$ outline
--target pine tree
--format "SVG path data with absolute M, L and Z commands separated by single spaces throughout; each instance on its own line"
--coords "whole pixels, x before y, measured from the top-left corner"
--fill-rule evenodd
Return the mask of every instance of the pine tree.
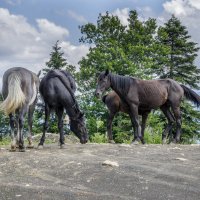
M 200 70 L 195 64 L 195 60 L 199 47 L 197 47 L 197 43 L 193 42 L 185 26 L 182 25 L 179 19 L 178 20 L 173 14 L 171 18 L 163 26 L 158 28 L 157 43 L 157 51 L 155 59 L 157 62 L 153 69 L 153 73 L 158 77 L 163 78 L 170 78 L 175 80 L 192 88 L 197 88 L 200 80 Z M 184 102 L 181 107 L 182 113 L 182 142 L 190 142 L 192 138 L 199 137 L 200 126 L 199 121 L 200 116 L 200 112 L 194 108 L 192 104 L 188 102 Z
M 164 78 L 171 78 L 195 88 L 198 88 L 198 84 L 200 80 L 200 70 L 194 63 L 199 47 L 197 47 L 197 43 L 193 42 L 185 26 L 182 25 L 179 19 L 177 19 L 173 14 L 170 20 L 162 26 L 158 30 L 157 42 L 162 46 L 163 51 L 158 52 L 157 56 L 158 66 L 157 74 Z
M 69 65 L 66 58 L 64 58 L 64 53 L 59 45 L 59 41 L 58 40 L 52 48 L 53 49 L 51 53 L 50 54 L 50 60 L 47 62 L 46 63 L 47 68 L 43 69 L 43 70 L 45 74 L 49 71 L 55 69 L 61 69 L 69 71 L 70 73 L 74 75 L 76 70 L 75 66 L 71 65 Z

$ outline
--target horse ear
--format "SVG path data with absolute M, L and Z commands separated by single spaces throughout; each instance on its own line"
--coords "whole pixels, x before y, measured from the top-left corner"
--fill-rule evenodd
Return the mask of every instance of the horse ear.
M 106 68 L 105 75 L 107 76 L 109 74 L 109 70 L 107 69 Z

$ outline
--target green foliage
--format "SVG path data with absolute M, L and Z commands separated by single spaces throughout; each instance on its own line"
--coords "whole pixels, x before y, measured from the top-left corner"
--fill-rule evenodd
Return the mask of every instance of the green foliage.
M 160 77 L 167 78 L 171 78 L 181 83 L 186 84 L 197 89 L 200 78 L 200 70 L 194 63 L 199 47 L 197 47 L 197 43 L 191 41 L 191 37 L 188 32 L 185 26 L 181 25 L 181 22 L 176 17 L 172 16 L 167 23 L 165 23 L 163 27 L 159 27 L 157 37 L 157 43 L 159 43 L 163 51 L 159 51 L 157 55 L 157 69 L 157 73 Z M 156 69 L 154 68 L 154 74 Z
M 144 137 L 146 144 L 161 144 L 162 142 L 162 138 L 161 133 L 157 132 L 158 131 L 153 130 L 150 128 L 149 130 L 148 126 L 145 132 L 145 136 Z
M 102 134 L 98 132 L 96 133 L 95 133 L 91 136 L 90 141 L 90 142 L 95 143 L 106 143 L 107 142 L 107 138 L 106 138 L 105 134 Z
M 3 145 L 8 145 L 12 142 L 11 141 L 10 137 L 6 136 L 2 137 L 0 137 L 0 143 L 1 147 Z

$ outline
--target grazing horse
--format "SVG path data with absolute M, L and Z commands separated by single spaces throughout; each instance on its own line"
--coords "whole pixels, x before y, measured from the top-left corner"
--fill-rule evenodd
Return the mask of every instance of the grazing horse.
M 117 94 L 117 93 L 113 91 L 108 94 L 102 97 L 102 100 L 106 105 L 109 111 L 109 115 L 107 119 L 107 126 L 108 142 L 110 143 L 114 143 L 112 132 L 112 122 L 115 116 L 118 112 L 121 112 L 129 114 L 129 108 L 127 104 L 122 100 L 120 98 Z M 144 137 L 144 133 L 146 124 L 147 117 L 151 110 L 143 110 L 139 108 L 139 115 L 142 115 L 142 119 L 141 132 L 142 138 Z M 145 142 L 143 141 L 142 141 L 143 143 Z
M 33 114 L 35 106 L 37 99 L 37 94 L 39 87 L 39 80 L 38 76 L 34 73 L 24 68 L 18 67 L 14 67 L 16 68 L 11 68 L 6 71 L 3 76 L 3 80 L 2 93 L 4 100 L 0 105 L 0 110 L 4 111 L 5 114 L 9 116 L 10 120 L 11 134 L 12 143 L 11 141 L 11 151 L 16 151 L 16 140 L 19 146 L 19 151 L 25 151 L 23 136 L 23 132 L 22 134 L 24 123 L 24 117 L 28 111 L 28 128 L 29 132 L 28 141 L 29 143 L 27 147 L 33 147 L 32 140 L 32 126 Z M 17 131 L 17 139 L 16 137 L 16 133 Z M 16 131 L 15 133 L 15 127 Z
M 139 107 L 149 110 L 159 108 L 163 111 L 168 120 L 168 124 L 163 133 L 163 143 L 166 139 L 166 134 L 172 129 L 172 125 L 174 122 L 174 117 L 176 124 L 176 133 L 173 142 L 176 143 L 180 141 L 181 129 L 181 116 L 180 107 L 181 101 L 184 96 L 189 100 L 198 106 L 200 105 L 200 96 L 186 86 L 182 85 L 171 79 L 145 80 L 143 80 L 127 76 L 114 75 L 107 70 L 105 72 L 101 72 L 98 78 L 97 85 L 95 93 L 98 98 L 103 92 L 111 87 L 128 106 L 129 106 L 131 122 L 135 130 L 134 133 L 134 137 L 133 144 L 137 144 L 138 142 L 143 140 L 141 133 L 141 128 L 139 123 L 138 110 Z
M 58 127 L 60 135 L 60 147 L 63 148 L 64 146 L 63 122 L 63 113 L 65 108 L 70 120 L 70 128 L 80 140 L 82 144 L 86 143 L 88 139 L 87 131 L 85 126 L 84 115 L 80 110 L 77 102 L 75 98 L 74 93 L 76 89 L 75 82 L 73 78 L 69 72 L 62 70 L 50 70 L 44 77 L 41 81 L 39 89 L 41 95 L 45 103 L 45 120 L 43 134 L 41 138 L 40 142 L 38 146 L 39 148 L 43 146 L 45 139 L 45 135 L 47 131 L 48 127 L 48 121 L 51 111 L 54 109 L 58 118 Z

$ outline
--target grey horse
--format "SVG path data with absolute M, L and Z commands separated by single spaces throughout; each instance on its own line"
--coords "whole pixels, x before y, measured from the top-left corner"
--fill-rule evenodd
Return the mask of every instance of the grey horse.
M 28 138 L 28 147 L 33 147 L 32 140 L 32 128 L 33 114 L 35 106 L 37 99 L 37 95 L 39 87 L 39 79 L 37 75 L 27 69 L 19 67 L 14 67 L 16 68 L 11 68 L 6 71 L 3 76 L 3 80 L 2 93 L 4 100 L 0 105 L 0 110 L 4 112 L 5 114 L 9 116 L 10 120 L 11 134 L 11 151 L 16 151 L 16 141 L 19 147 L 19 151 L 25 151 L 23 136 L 24 117 L 28 112 L 28 129 L 29 133 Z M 16 137 L 17 134 L 17 139 Z

